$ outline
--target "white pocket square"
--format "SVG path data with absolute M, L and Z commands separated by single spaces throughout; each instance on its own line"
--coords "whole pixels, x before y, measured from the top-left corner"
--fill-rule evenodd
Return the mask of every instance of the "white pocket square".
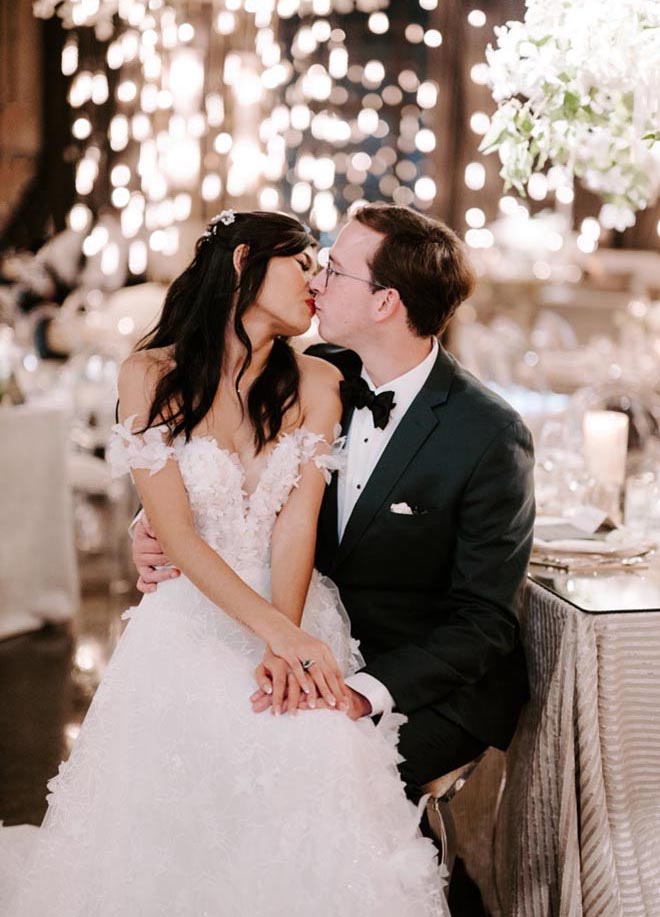
M 391 504 L 390 508 L 390 512 L 397 514 L 409 515 L 413 515 L 413 510 L 406 502 L 397 503 Z

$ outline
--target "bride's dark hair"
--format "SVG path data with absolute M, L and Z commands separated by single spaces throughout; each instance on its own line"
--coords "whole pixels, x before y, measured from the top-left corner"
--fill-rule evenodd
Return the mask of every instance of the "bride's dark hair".
M 146 426 L 164 422 L 170 427 L 170 440 L 183 433 L 188 441 L 193 431 L 210 410 L 217 391 L 226 350 L 227 331 L 233 314 L 233 330 L 247 351 L 236 382 L 236 390 L 251 362 L 252 348 L 242 320 L 246 310 L 256 300 L 271 258 L 292 256 L 317 243 L 298 220 L 285 214 L 255 211 L 234 214 L 234 221 L 227 224 L 216 218 L 197 242 L 193 261 L 169 287 L 157 327 L 138 343 L 137 350 L 172 347 L 173 364 L 157 383 Z M 286 338 L 276 338 L 265 366 L 250 388 L 247 400 L 247 412 L 255 430 L 254 440 L 257 453 L 278 436 L 284 415 L 299 399 L 299 369 L 293 352 Z M 233 264 L 233 251 L 241 244 L 248 247 L 238 276 Z

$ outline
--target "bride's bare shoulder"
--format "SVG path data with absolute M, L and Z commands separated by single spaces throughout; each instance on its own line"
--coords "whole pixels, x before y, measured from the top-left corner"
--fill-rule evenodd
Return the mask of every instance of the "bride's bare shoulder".
M 137 381 L 143 379 L 154 377 L 158 378 L 171 369 L 174 364 L 171 347 L 164 347 L 133 352 L 121 364 L 119 372 L 121 378 Z
M 338 420 L 341 414 L 341 404 L 339 394 L 339 384 L 343 377 L 340 371 L 330 363 L 320 358 L 304 354 L 296 354 L 300 373 L 300 401 L 303 423 L 309 423 L 311 418 L 315 418 L 328 416 Z
M 158 381 L 174 364 L 170 348 L 155 348 L 148 350 L 138 351 L 131 354 L 121 365 L 118 378 L 118 390 L 121 413 L 124 417 L 134 414 L 142 415 L 147 407 L 151 404 Z
M 342 373 L 331 363 L 321 358 L 305 354 L 296 353 L 296 358 L 300 372 L 301 386 L 302 391 L 308 390 L 312 393 L 317 393 L 321 390 L 327 390 L 332 393 L 337 393 L 340 380 L 344 379 Z

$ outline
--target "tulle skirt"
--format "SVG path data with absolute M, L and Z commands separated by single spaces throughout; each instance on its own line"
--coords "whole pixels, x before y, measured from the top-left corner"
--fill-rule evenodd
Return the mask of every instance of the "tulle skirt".
M 433 844 L 419 835 L 417 810 L 405 797 L 397 769 L 396 732 L 402 718 L 390 713 L 376 727 L 369 718 L 354 722 L 336 711 L 303 711 L 296 717 L 252 713 L 249 698 L 254 689 L 253 671 L 264 649 L 259 640 L 211 604 L 183 577 L 165 584 L 131 610 L 129 622 L 105 674 L 68 762 L 50 784 L 49 808 L 41 829 L 7 828 L 0 831 L 3 890 L 0 906 L 1 917 L 295 917 L 396 917 L 436 915 L 446 912 Z M 334 587 L 315 573 L 305 611 L 304 626 L 319 635 L 340 634 L 333 647 L 349 670 L 355 659 Z

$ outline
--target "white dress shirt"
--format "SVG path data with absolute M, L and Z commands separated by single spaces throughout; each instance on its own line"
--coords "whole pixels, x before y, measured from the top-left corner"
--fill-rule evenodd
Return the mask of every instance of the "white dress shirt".
M 375 428 L 371 411 L 367 408 L 354 411 L 347 436 L 347 455 L 346 470 L 339 475 L 337 491 L 338 507 L 338 533 L 341 540 L 354 507 L 398 425 L 427 380 L 435 363 L 439 348 L 437 340 L 433 337 L 429 354 L 416 366 L 402 375 L 376 388 L 363 367 L 361 376 L 376 394 L 386 391 L 394 391 L 394 402 L 389 421 L 384 429 Z M 365 672 L 359 672 L 346 679 L 346 684 L 365 697 L 371 703 L 372 715 L 391 710 L 394 704 L 391 694 L 382 682 Z

